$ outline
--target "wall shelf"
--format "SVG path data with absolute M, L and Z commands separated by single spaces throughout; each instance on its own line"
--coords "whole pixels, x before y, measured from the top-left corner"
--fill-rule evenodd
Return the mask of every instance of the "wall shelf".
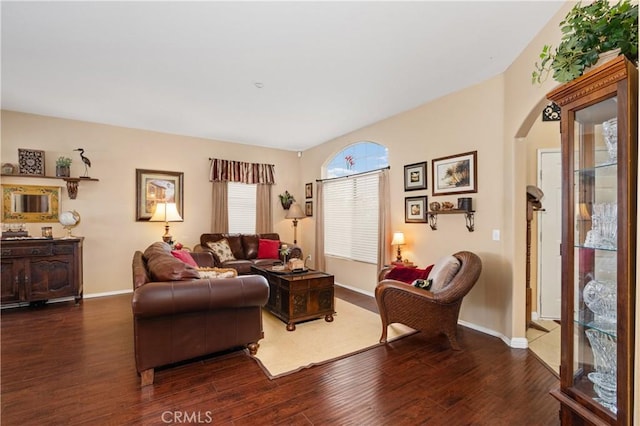
M 25 178 L 56 179 L 65 181 L 68 194 L 70 199 L 76 199 L 78 191 L 79 182 L 84 181 L 99 181 L 99 179 L 92 178 L 86 177 L 67 177 L 49 176 L 45 176 L 17 174 L 1 174 L 0 176 L 4 177 Z
M 437 225 L 438 215 L 463 214 L 465 215 L 466 226 L 469 232 L 474 232 L 474 217 L 475 211 L 471 210 L 463 210 L 455 209 L 453 210 L 449 210 L 429 211 L 428 214 L 429 224 L 432 230 L 437 230 Z

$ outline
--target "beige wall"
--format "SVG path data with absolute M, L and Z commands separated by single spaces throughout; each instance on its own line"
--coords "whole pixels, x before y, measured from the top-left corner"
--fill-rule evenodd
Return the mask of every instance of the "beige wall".
M 84 237 L 84 292 L 88 295 L 128 290 L 132 287 L 130 266 L 134 250 L 144 250 L 150 243 L 159 240 L 164 231 L 164 223 L 136 222 L 136 168 L 184 172 L 184 222 L 171 223 L 171 232 L 175 240 L 192 247 L 198 242 L 200 234 L 210 231 L 211 189 L 208 181 L 209 157 L 275 164 L 277 184 L 273 189 L 273 204 L 274 230 L 280 233 L 282 239 L 290 241 L 294 238 L 290 220 L 285 220 L 277 195 L 287 189 L 291 190 L 298 181 L 297 155 L 292 152 L 183 136 L 173 135 L 6 111 L 2 111 L 2 162 L 17 163 L 17 148 L 45 149 L 47 175 L 55 175 L 55 159 L 62 154 L 73 158 L 71 170 L 73 176 L 83 175 L 84 169 L 75 148 L 82 147 L 92 162 L 89 174 L 100 182 L 81 182 L 76 200 L 69 199 L 66 189 L 61 190 L 61 209 L 66 210 L 76 209 L 83 218 L 73 234 Z M 27 184 L 64 186 L 63 180 L 3 177 L 1 182 Z M 42 224 L 29 225 L 31 235 L 39 235 Z M 64 236 L 64 230 L 60 224 L 53 224 L 55 236 Z M 303 198 L 303 193 L 294 191 L 294 195 Z

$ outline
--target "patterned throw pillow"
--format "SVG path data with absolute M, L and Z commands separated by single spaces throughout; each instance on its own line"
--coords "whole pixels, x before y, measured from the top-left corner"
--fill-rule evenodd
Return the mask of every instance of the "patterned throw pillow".
M 208 247 L 213 251 L 213 254 L 217 259 L 219 263 L 222 263 L 233 260 L 236 260 L 235 256 L 234 256 L 227 239 L 223 239 L 215 242 L 207 242 Z
M 214 279 L 225 278 L 233 278 L 237 276 L 237 271 L 232 268 L 197 268 L 201 278 L 210 278 Z

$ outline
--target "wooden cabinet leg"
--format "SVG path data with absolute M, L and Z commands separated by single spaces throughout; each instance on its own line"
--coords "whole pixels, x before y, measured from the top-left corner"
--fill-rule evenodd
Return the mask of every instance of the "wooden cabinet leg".
M 152 369 L 154 368 L 148 369 L 141 372 L 141 387 L 147 386 L 148 385 L 152 385 L 154 381 L 154 369 Z
M 247 345 L 250 355 L 256 355 L 259 347 L 259 344 L 257 343 L 251 343 Z

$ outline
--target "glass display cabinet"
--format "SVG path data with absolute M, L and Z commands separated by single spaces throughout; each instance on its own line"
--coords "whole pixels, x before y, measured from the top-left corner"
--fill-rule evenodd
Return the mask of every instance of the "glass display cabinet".
M 562 303 L 560 387 L 550 393 L 561 402 L 560 417 L 563 425 L 602 424 L 630 425 L 633 421 L 633 379 L 636 265 L 637 182 L 637 120 L 638 74 L 634 65 L 620 56 L 551 92 L 546 96 L 561 107 L 562 159 L 563 174 L 562 191 Z

